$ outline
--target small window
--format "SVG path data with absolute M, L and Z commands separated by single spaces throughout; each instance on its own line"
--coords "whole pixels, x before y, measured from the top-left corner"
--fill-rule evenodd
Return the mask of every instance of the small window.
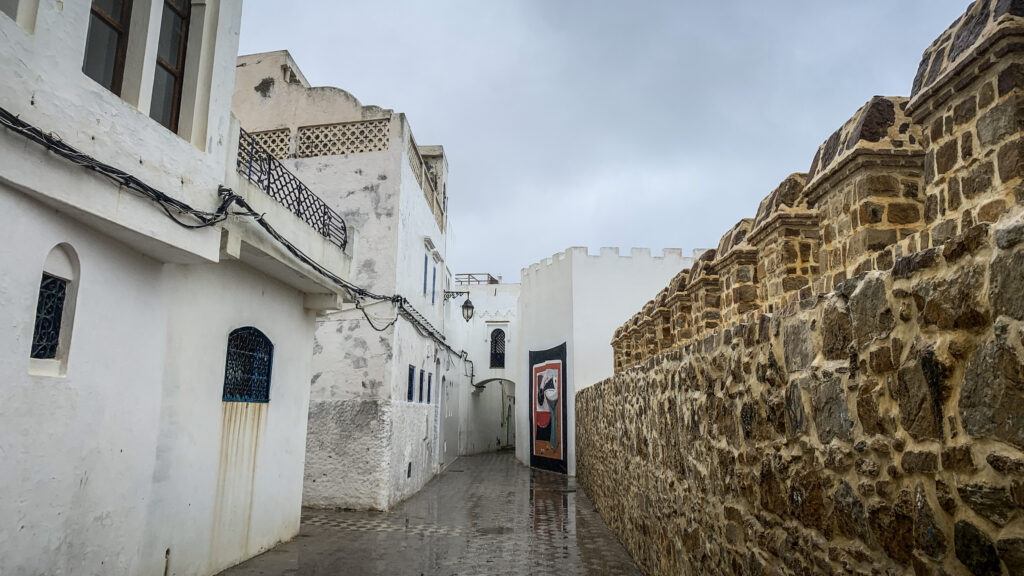
M 265 403 L 269 401 L 269 389 L 271 380 L 273 353 L 273 344 L 261 331 L 253 327 L 242 327 L 231 332 L 228 339 L 224 384 L 222 400 L 226 402 L 246 402 Z
M 83 67 L 83 72 L 88 76 L 115 94 L 121 95 L 131 9 L 132 0 L 93 0 L 91 8 Z
M 505 332 L 501 329 L 496 329 L 491 332 L 490 339 L 491 339 L 490 360 L 490 368 L 505 368 Z
M 428 271 L 429 255 L 425 254 L 424 260 L 423 283 L 423 294 L 426 295 L 427 293 L 427 275 Z
M 436 283 L 437 273 L 436 275 L 437 270 L 435 265 L 432 272 L 431 293 L 431 304 L 434 305 L 436 300 Z
M 188 35 L 191 0 L 164 0 L 162 14 L 161 26 L 157 50 L 157 61 L 150 112 L 150 116 L 171 130 L 177 133 L 181 103 L 185 61 L 185 53 Z
M 44 272 L 39 290 L 35 323 L 31 354 L 31 358 L 40 359 L 53 359 L 57 357 L 58 347 L 65 302 L 68 286 L 68 281 Z
M 423 397 L 424 389 L 424 371 L 420 369 L 419 376 L 419 396 L 418 401 L 422 403 L 424 396 Z
M 413 402 L 415 397 L 415 382 L 416 370 L 415 366 L 411 365 L 410 364 L 409 369 L 407 399 L 409 402 Z
M 429 373 L 427 378 L 427 392 L 426 401 L 429 405 L 431 402 L 432 380 L 433 373 Z
M 68 353 L 70 344 L 77 290 L 78 266 L 78 259 L 73 249 L 64 243 L 51 250 L 44 264 L 38 291 L 30 353 L 29 372 L 36 375 L 53 376 L 63 376 L 66 372 Z

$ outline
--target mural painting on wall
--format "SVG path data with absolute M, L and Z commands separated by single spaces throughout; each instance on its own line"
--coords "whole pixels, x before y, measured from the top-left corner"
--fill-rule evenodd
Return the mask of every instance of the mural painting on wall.
M 530 462 L 531 466 L 567 474 L 567 465 L 565 455 L 567 413 L 566 404 L 566 343 L 548 350 L 529 352 L 530 373 L 532 378 L 531 393 L 531 449 Z

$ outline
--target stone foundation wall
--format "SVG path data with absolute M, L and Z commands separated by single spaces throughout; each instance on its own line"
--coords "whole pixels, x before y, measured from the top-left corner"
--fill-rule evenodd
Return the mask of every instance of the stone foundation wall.
M 791 175 L 762 202 L 752 223 L 747 219 L 728 232 L 718 246 L 681 274 L 614 335 L 616 376 L 576 394 L 578 480 L 647 574 L 1024 574 L 1024 116 L 1024 1 L 979 0 L 926 51 L 911 98 L 874 98 L 820 147 L 808 173 Z

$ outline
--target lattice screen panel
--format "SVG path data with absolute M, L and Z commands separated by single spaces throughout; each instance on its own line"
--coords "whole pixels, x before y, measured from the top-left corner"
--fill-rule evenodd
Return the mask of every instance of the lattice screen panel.
M 297 157 L 309 157 L 383 151 L 388 149 L 390 118 L 314 126 L 300 127 L 298 130 Z
M 280 159 L 288 158 L 290 154 L 290 143 L 291 137 L 289 128 L 284 128 L 280 129 L 258 132 L 252 132 L 251 135 L 256 141 L 260 145 L 275 158 Z

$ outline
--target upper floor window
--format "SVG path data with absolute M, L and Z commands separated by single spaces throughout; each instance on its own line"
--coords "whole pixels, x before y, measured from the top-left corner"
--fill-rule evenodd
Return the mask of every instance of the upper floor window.
M 83 68 L 85 74 L 114 93 L 120 96 L 124 71 L 132 0 L 93 0 L 91 10 Z
M 490 338 L 491 342 L 490 355 L 490 368 L 505 368 L 505 332 L 501 329 L 496 329 L 491 332 Z
M 261 331 L 253 327 L 244 327 L 231 331 L 228 342 L 222 401 L 265 403 L 269 401 L 269 390 L 271 378 L 273 353 L 273 344 Z
M 171 130 L 177 132 L 181 105 L 185 63 L 185 53 L 188 35 L 191 0 L 164 0 L 162 14 L 160 34 L 157 49 L 157 65 L 155 71 L 150 116 Z
M 77 292 L 78 268 L 78 258 L 69 245 L 61 244 L 51 250 L 44 264 L 38 294 L 30 357 L 30 373 L 52 376 L 60 376 L 65 375 Z
M 407 395 L 407 399 L 409 402 L 413 402 L 415 397 L 415 387 L 416 367 L 412 365 L 409 365 L 408 388 Z

